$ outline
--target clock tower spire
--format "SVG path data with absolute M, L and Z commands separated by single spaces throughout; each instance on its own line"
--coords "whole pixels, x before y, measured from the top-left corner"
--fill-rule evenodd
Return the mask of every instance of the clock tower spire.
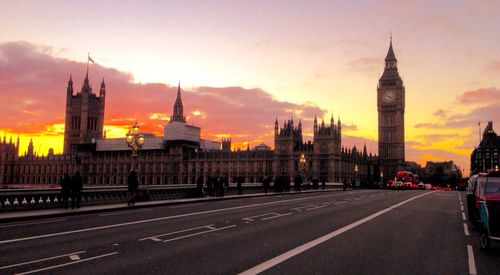
M 405 88 L 398 71 L 397 62 L 392 43 L 392 35 L 391 37 L 389 47 L 385 60 L 385 65 L 383 73 L 379 80 L 377 91 L 378 123 L 378 134 L 379 162 L 381 169 L 388 178 L 392 178 L 396 176 L 397 170 L 404 169 L 405 163 L 404 124 L 405 98 Z

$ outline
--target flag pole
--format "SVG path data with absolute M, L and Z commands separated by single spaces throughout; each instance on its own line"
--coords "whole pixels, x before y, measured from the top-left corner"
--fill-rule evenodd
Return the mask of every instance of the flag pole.
M 90 56 L 88 52 L 87 65 L 87 74 L 88 76 L 89 66 L 89 58 Z

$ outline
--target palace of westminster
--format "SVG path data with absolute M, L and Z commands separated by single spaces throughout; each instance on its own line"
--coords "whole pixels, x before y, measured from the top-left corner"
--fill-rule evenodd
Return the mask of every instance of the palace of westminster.
M 404 110 L 405 92 L 403 83 L 399 75 L 391 39 L 384 70 L 377 87 L 378 122 L 379 132 L 379 156 L 368 154 L 365 146 L 362 150 L 342 147 L 342 127 L 340 119 L 335 122 L 332 116 L 329 123 L 314 121 L 312 141 L 304 142 L 302 134 L 302 123 L 289 119 L 280 126 L 276 118 L 274 130 L 274 149 L 264 144 L 244 150 L 232 150 L 230 138 L 218 142 L 201 139 L 200 128 L 186 123 L 179 85 L 170 121 L 165 125 L 163 137 L 145 134 L 145 143 L 135 161 L 135 168 L 138 172 L 140 183 L 147 185 L 170 184 L 194 184 L 197 178 L 218 175 L 226 177 L 233 183 L 237 177 L 244 177 L 244 182 L 261 182 L 264 177 L 288 176 L 292 179 L 298 173 L 309 179 L 317 179 L 332 182 L 354 181 L 361 185 L 394 177 L 396 171 L 404 166 Z M 73 174 L 77 171 L 81 171 L 86 185 L 125 185 L 132 165 L 131 151 L 124 138 L 107 138 L 103 135 L 106 91 L 106 86 L 103 79 L 98 95 L 93 92 L 89 83 L 88 70 L 80 91 L 75 94 L 71 77 L 67 83 L 64 147 L 64 154 L 55 154 L 50 150 L 48 156 L 37 156 L 32 140 L 25 154 L 19 156 L 19 141 L 0 140 L 0 185 L 23 184 L 57 184 L 64 173 Z

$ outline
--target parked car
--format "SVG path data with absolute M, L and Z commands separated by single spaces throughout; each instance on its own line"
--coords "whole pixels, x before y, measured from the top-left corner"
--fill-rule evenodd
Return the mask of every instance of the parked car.
M 476 196 L 479 212 L 480 220 L 479 224 L 480 238 L 480 244 L 483 249 L 489 249 L 491 241 L 500 241 L 500 172 L 496 171 L 488 173 L 486 177 L 480 177 L 477 184 L 477 196 Z
M 425 190 L 426 188 L 425 189 L 425 184 L 421 182 L 417 185 L 418 190 L 419 189 L 420 190 Z
M 480 175 L 484 176 L 486 174 L 477 174 L 470 177 L 466 190 L 467 211 L 468 217 L 469 222 L 475 227 L 477 226 L 477 221 L 479 218 L 479 213 L 476 204 L 477 182 Z

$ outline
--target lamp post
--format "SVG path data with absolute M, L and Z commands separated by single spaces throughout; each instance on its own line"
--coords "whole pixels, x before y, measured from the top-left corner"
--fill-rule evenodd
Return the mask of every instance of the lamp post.
M 138 156 L 138 151 L 141 149 L 145 142 L 145 138 L 141 131 L 140 133 L 139 131 L 139 127 L 140 128 L 136 121 L 135 123 L 126 135 L 126 142 L 129 148 L 131 148 L 132 152 L 132 159 L 131 170 L 135 170 L 135 160 Z
M 357 184 L 358 172 L 358 166 L 356 163 L 354 168 L 355 172 L 355 186 Z
M 383 171 L 381 171 L 380 174 L 380 179 L 381 187 L 383 187 L 383 181 L 384 183 L 383 178 L 383 174 L 384 176 Z
M 306 161 L 305 157 L 306 156 L 302 153 L 300 157 L 300 160 L 299 161 L 301 165 L 301 168 L 303 176 L 304 176 L 305 168 Z

